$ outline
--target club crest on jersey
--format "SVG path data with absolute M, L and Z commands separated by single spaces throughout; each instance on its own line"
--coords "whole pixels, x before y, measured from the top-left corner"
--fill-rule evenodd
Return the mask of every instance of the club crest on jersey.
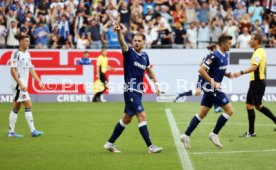
M 254 59 L 254 61 L 258 63 L 260 60 L 261 59 L 257 56 L 255 56 Z
M 210 65 L 212 62 L 212 60 L 211 59 L 207 59 L 206 62 L 206 64 Z

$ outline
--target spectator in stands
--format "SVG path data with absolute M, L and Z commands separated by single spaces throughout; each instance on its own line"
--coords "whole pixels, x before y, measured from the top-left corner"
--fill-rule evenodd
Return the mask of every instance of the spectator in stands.
M 209 8 L 210 20 L 212 21 L 215 17 L 217 13 L 217 10 L 218 4 L 217 0 L 210 0 L 209 3 Z
M 111 23 L 116 22 L 115 21 L 111 21 L 111 20 L 109 21 L 104 25 L 103 30 L 105 34 L 105 38 L 107 41 L 107 45 L 109 49 L 119 49 L 120 47 L 120 46 L 117 36 L 118 36 L 116 32 L 113 29 L 113 24 Z M 120 25 L 122 28 L 122 33 L 125 33 L 127 29 L 126 28 L 123 24 L 120 24 Z
M 150 38 L 152 42 L 151 45 L 151 47 L 156 47 L 158 40 L 158 26 L 156 22 L 156 25 L 154 21 L 149 21 L 148 26 L 146 32 L 148 32 Z
M 186 30 L 185 30 L 180 22 L 177 22 L 174 27 L 174 41 L 173 48 L 176 48 L 180 49 L 184 48 L 186 36 Z
M 28 12 L 34 13 L 35 7 L 33 0 L 26 0 L 25 2 L 24 0 L 23 7 L 23 11 L 26 11 L 23 13 Z
M 249 33 L 248 28 L 245 27 L 243 30 L 243 33 L 238 36 L 237 41 L 237 48 L 248 48 L 246 49 L 250 48 L 249 42 L 251 39 L 251 35 Z
M 172 22 L 173 20 L 172 16 L 168 13 L 168 7 L 164 5 L 160 5 L 162 6 L 159 8 L 161 8 L 160 13 L 162 17 L 167 21 L 165 22 L 170 24 L 171 26 L 172 24 L 169 23 L 173 23 Z
M 77 14 L 75 18 L 74 24 L 74 28 L 77 29 L 78 34 L 81 34 L 84 29 L 86 21 L 86 17 L 84 17 L 84 13 L 81 11 L 77 11 Z
M 245 13 L 246 13 L 246 9 L 243 7 L 242 2 L 238 2 L 237 5 L 237 7 L 234 11 L 233 16 L 235 20 L 241 20 Z
M 262 23 L 262 17 L 264 10 L 263 12 L 263 8 L 264 7 L 260 6 L 260 2 L 259 0 L 255 0 L 253 5 L 250 6 L 248 10 L 248 12 L 250 16 L 250 18 L 251 24 L 255 24 L 253 23 L 257 20 L 260 22 L 258 23 Z
M 210 38 L 210 33 L 209 24 L 208 26 L 206 22 L 201 22 L 201 23 L 198 29 L 198 47 L 199 49 L 203 49 L 207 48 L 208 44 L 209 46 Z
M 90 58 L 89 60 L 89 55 L 88 51 L 85 51 L 83 57 L 78 60 L 77 65 L 90 65 L 91 63 Z
M 232 36 L 232 47 L 235 47 L 236 45 L 238 32 L 239 30 L 237 26 L 235 25 L 234 24 L 232 19 L 228 19 L 226 27 L 225 25 L 222 33 L 224 34 L 228 34 L 226 35 Z
M 118 10 L 120 17 L 120 22 L 126 26 L 128 29 L 130 21 L 130 17 L 131 11 L 130 13 L 130 8 L 125 0 L 120 0 L 119 5 L 118 3 L 119 8 L 118 6 Z
M 247 13 L 243 15 L 239 23 L 239 30 L 241 31 L 245 29 L 243 28 L 247 28 L 250 34 L 252 30 L 252 25 L 251 24 L 249 15 Z
M 64 15 L 66 14 L 62 15 L 61 20 L 58 24 L 58 28 L 57 32 L 59 37 L 60 44 L 64 45 L 66 40 L 70 33 L 70 24 L 68 20 L 66 15 Z
M 9 28 L 11 23 L 12 22 L 16 22 L 17 23 L 18 22 L 16 18 L 16 16 L 13 10 L 11 8 L 10 10 L 9 8 L 8 13 L 6 16 L 6 27 Z
M 189 2 L 185 3 L 184 9 L 185 7 L 185 26 L 186 24 L 185 28 L 189 26 L 189 24 L 196 22 L 197 22 L 196 8 L 194 2 L 192 1 L 187 1 Z
M 153 9 L 154 9 L 155 5 L 156 4 L 152 1 L 154 0 L 145 0 L 145 3 L 143 5 L 143 15 L 146 15 L 148 12 L 148 8 Z
M 191 23 L 188 29 L 187 30 L 187 41 L 186 48 L 190 48 L 195 49 L 197 48 L 197 27 L 196 23 Z
M 6 37 L 8 30 L 7 30 L 5 25 L 4 24 L 4 19 L 2 15 L 0 15 L 0 48 L 5 48 L 6 46 Z
M 62 48 L 65 49 L 75 49 L 76 48 L 74 43 L 73 40 L 73 36 L 70 34 L 68 37 L 66 43 L 65 41 L 65 46 L 64 44 Z
M 90 43 L 90 44 L 89 48 L 92 49 L 101 49 L 102 47 L 102 41 L 101 37 L 102 31 L 98 22 L 94 19 L 91 19 L 93 20 L 89 22 L 91 23 L 90 26 L 88 28 L 88 39 Z
M 216 16 L 213 21 L 212 21 L 210 25 L 211 25 L 211 42 L 214 43 L 218 43 L 218 38 L 222 33 L 224 24 L 222 19 L 221 19 L 217 16 Z
M 210 19 L 208 5 L 205 1 L 204 3 L 203 1 L 202 8 L 200 8 L 198 12 L 199 12 L 199 19 L 198 17 L 199 21 L 199 22 L 203 23 L 201 22 L 209 23 L 209 17 Z
M 173 18 L 173 23 L 175 27 L 179 27 L 179 24 L 184 25 L 185 17 L 185 15 L 183 5 L 181 5 L 177 3 L 175 3 L 174 6 L 175 9 L 171 11 L 171 14 Z
M 226 14 L 224 10 L 221 5 L 222 4 L 218 4 L 217 7 L 215 16 L 216 16 L 222 19 L 224 18 Z
M 9 26 L 7 38 L 7 47 L 10 48 L 15 48 L 19 47 L 19 42 L 18 37 L 20 33 L 20 31 L 18 27 L 17 28 L 17 23 L 15 21 L 11 21 L 10 25 Z
M 89 43 L 89 41 L 85 32 L 82 32 L 80 36 L 77 30 L 78 29 L 75 29 L 75 33 L 76 47 L 78 49 L 86 49 L 88 47 Z
M 172 42 L 173 44 L 171 32 L 170 31 L 168 27 L 167 28 L 165 24 L 163 21 L 160 25 L 158 32 L 159 30 L 159 36 L 161 44 L 161 48 L 172 48 Z
M 226 21 L 230 19 L 233 19 L 233 8 L 231 6 L 227 6 L 226 11 L 224 18 Z
M 144 20 L 146 20 L 144 21 L 148 23 L 149 21 L 153 20 L 154 16 L 154 15 L 153 11 L 152 6 L 147 6 L 147 12 L 143 17 Z
M 37 26 L 34 30 L 34 35 L 33 33 L 35 40 L 35 47 L 39 49 L 42 48 L 46 49 L 47 47 L 48 49 L 48 41 L 49 41 L 48 37 L 50 34 L 49 28 L 45 25 L 45 22 L 41 21 L 40 21 Z
M 259 20 L 255 20 L 254 24 L 252 26 L 252 32 L 253 34 L 258 32 L 258 30 L 262 30 L 261 27 Z
M 50 10 L 48 0 L 40 0 L 37 7 L 36 11 L 38 12 L 38 15 L 44 15 L 45 16 L 49 14 L 50 12 Z

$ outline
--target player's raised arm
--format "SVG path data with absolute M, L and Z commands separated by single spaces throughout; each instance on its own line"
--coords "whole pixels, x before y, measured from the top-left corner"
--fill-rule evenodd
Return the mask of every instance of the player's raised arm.
M 159 96 L 160 95 L 160 91 L 158 81 L 156 77 L 154 72 L 153 71 L 150 67 L 147 67 L 146 70 L 147 74 L 152 81 L 153 79 L 153 81 L 155 85 L 156 90 L 156 94 Z
M 128 50 L 128 46 L 125 41 L 124 38 L 120 24 L 120 23 L 115 22 L 114 29 L 114 31 L 116 31 L 118 35 L 118 39 L 123 53 L 127 51 Z

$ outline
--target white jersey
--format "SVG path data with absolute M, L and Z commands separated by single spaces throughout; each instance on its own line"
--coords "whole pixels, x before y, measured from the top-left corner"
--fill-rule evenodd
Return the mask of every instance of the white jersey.
M 23 85 L 27 87 L 29 78 L 29 74 L 30 68 L 33 68 L 32 61 L 31 63 L 30 53 L 26 51 L 24 52 L 23 52 L 18 49 L 14 50 L 11 56 L 11 68 L 16 68 L 16 70 L 17 74 Z M 17 83 L 12 76 L 11 83 L 11 88 L 16 90 L 20 89 L 20 88 Z

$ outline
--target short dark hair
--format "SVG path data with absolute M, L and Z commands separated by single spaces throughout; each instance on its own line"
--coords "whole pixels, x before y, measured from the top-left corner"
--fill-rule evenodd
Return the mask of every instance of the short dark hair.
M 263 40 L 262 35 L 263 34 L 258 33 L 254 33 L 256 34 L 252 34 L 254 35 L 254 39 L 258 41 L 259 44 L 263 43 L 262 42 L 262 38 Z
M 20 35 L 19 37 L 19 41 L 20 41 L 26 38 L 30 38 L 30 36 L 28 35 Z
M 218 41 L 219 46 L 220 45 L 228 40 L 232 40 L 232 36 L 226 35 L 228 34 L 221 34 L 223 35 L 219 36 Z
M 137 36 L 141 36 L 144 41 L 146 40 L 146 36 L 145 35 L 140 33 L 136 33 L 134 36 L 134 37 Z

